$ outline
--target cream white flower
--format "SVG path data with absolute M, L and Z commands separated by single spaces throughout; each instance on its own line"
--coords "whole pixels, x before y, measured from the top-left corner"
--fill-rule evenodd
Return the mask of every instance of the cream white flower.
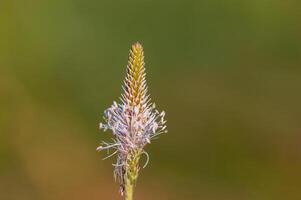
M 120 182 L 121 188 L 121 192 L 123 193 L 127 181 L 135 181 L 138 175 L 139 168 L 139 160 L 141 155 L 143 154 L 147 155 L 147 162 L 148 160 L 148 156 L 144 149 L 145 145 L 151 142 L 152 139 L 161 134 L 167 132 L 165 124 L 165 111 L 159 113 L 154 104 L 147 93 L 146 75 L 145 71 L 144 54 L 142 46 L 138 42 L 131 47 L 128 63 L 123 87 L 123 93 L 120 99 L 120 103 L 114 102 L 111 107 L 104 111 L 104 117 L 105 123 L 100 123 L 100 128 L 104 130 L 111 130 L 113 135 L 115 136 L 110 143 L 104 142 L 96 150 L 113 150 L 108 157 L 110 157 L 117 154 L 117 161 L 114 165 L 115 167 L 114 174 L 116 179 Z

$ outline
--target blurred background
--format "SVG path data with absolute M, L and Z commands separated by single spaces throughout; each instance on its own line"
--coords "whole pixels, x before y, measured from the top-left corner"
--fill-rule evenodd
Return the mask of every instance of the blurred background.
M 97 129 L 105 108 L 119 98 L 129 50 L 132 43 L 138 41 L 144 44 L 148 83 L 151 95 L 159 110 L 166 110 L 169 132 L 146 148 L 152 158 L 147 168 L 142 170 L 136 189 L 136 199 L 186 200 L 301 200 L 301 92 L 301 22 L 300 1 L 288 0 L 227 0 L 168 0 L 162 1 L 140 0 L 115 1 L 95 0 L 81 1 L 77 0 L 1 0 L 0 6 L 0 200 L 101 200 L 110 199 L 119 200 L 118 185 L 113 179 L 111 165 L 114 159 L 102 161 L 105 155 L 94 151 L 101 141 L 111 136 Z

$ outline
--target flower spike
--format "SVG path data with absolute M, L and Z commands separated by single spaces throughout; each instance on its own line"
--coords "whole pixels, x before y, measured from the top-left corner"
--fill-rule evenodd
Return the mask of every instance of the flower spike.
M 148 163 L 149 157 L 144 148 L 146 144 L 150 143 L 153 138 L 163 133 L 167 132 L 164 119 L 165 115 L 164 111 L 160 113 L 155 109 L 155 104 L 151 102 L 150 98 L 147 92 L 146 76 L 144 58 L 144 53 L 142 45 L 138 42 L 131 46 L 129 56 L 123 88 L 123 93 L 120 98 L 121 103 L 113 102 L 112 106 L 105 111 L 104 114 L 105 123 L 100 123 L 100 128 L 105 131 L 109 129 L 115 137 L 112 143 L 103 142 L 97 149 L 99 151 L 112 149 L 113 153 L 106 157 L 110 157 L 117 154 L 117 160 L 115 164 L 114 177 L 119 181 L 121 194 L 124 195 L 126 200 L 132 200 L 133 191 L 133 187 L 137 179 L 140 168 L 139 161 L 143 153 L 147 158 L 146 164 Z

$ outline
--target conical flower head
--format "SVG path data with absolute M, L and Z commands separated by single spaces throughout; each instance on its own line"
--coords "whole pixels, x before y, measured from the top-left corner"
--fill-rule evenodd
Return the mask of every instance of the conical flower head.
M 141 106 L 145 103 L 147 88 L 146 90 L 145 71 L 144 54 L 142 46 L 138 43 L 137 43 L 133 45 L 130 51 L 127 69 L 126 77 L 124 83 L 124 91 L 125 93 L 123 97 L 124 101 L 128 104 L 132 106 Z
M 162 133 L 166 132 L 165 120 L 164 119 L 165 113 L 163 112 L 159 113 L 155 108 L 155 104 L 151 103 L 147 92 L 144 56 L 143 48 L 138 42 L 132 46 L 130 51 L 123 88 L 123 93 L 120 98 L 121 103 L 113 102 L 112 106 L 106 110 L 104 118 L 106 123 L 100 123 L 100 128 L 105 130 L 110 129 L 115 137 L 113 138 L 111 143 L 103 142 L 103 145 L 98 147 L 97 150 L 112 149 L 115 151 L 107 157 L 117 154 L 117 161 L 115 165 L 115 176 L 119 181 L 122 189 L 132 173 L 134 168 L 136 169 L 133 177 L 137 176 L 139 169 L 139 159 L 141 154 L 147 154 L 143 148 L 148 143 L 155 137 Z

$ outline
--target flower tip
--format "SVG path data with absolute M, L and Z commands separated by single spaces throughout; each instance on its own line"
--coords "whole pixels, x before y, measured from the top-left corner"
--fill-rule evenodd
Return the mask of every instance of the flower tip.
M 143 49 L 142 45 L 138 42 L 137 42 L 132 45 L 132 49 L 141 50 Z

